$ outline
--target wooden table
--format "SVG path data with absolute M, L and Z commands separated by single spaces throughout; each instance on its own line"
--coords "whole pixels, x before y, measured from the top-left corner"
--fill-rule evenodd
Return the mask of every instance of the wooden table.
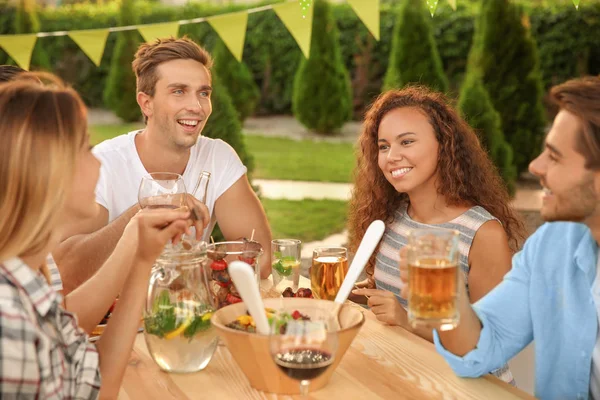
M 474 399 L 478 400 L 509 399 L 534 399 L 530 395 L 505 383 L 491 375 L 475 379 L 463 379 L 456 376 L 441 356 L 437 354 L 433 345 L 401 328 L 381 324 L 370 311 L 364 310 L 366 321 L 326 387 L 310 394 L 310 398 L 331 400 L 338 399 Z M 119 400 L 140 399 L 221 399 L 295 399 L 301 396 L 280 396 L 253 390 L 225 346 L 220 345 L 205 370 L 191 374 L 171 374 L 161 371 L 149 355 L 143 335 L 139 334 L 135 341 L 134 347 L 119 395 Z M 261 282 L 261 288 L 269 287 L 270 281 Z M 306 287 L 306 279 L 300 287 Z

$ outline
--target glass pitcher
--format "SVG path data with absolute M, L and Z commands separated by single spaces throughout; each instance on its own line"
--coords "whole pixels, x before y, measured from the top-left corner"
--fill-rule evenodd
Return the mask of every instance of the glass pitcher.
M 144 315 L 144 336 L 151 356 L 161 369 L 170 372 L 195 372 L 204 369 L 210 361 L 218 343 L 218 336 L 211 324 L 211 317 L 216 308 L 215 300 L 210 291 L 208 284 L 206 243 L 187 239 L 175 246 L 166 246 L 153 268 L 149 282 L 148 295 Z

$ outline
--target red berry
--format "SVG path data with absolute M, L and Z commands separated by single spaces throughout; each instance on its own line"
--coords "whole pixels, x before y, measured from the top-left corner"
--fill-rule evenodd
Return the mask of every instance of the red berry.
M 292 318 L 295 320 L 301 319 L 302 318 L 302 314 L 297 310 L 295 310 L 292 314 Z
M 210 268 L 213 270 L 219 271 L 227 269 L 228 263 L 223 259 L 219 260 L 216 260 L 211 263 Z
M 231 295 L 233 294 L 228 294 L 225 300 L 227 304 L 233 304 L 242 302 L 242 300 L 238 297 Z
M 238 258 L 239 260 L 248 264 L 252 266 L 255 262 L 255 258 L 240 256 Z

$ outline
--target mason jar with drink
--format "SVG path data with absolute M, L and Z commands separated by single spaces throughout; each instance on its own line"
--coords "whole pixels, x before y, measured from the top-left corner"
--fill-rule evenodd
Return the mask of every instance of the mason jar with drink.
M 408 234 L 408 277 L 409 281 L 408 316 L 409 321 L 413 327 L 423 327 L 439 329 L 443 331 L 455 328 L 459 322 L 458 299 L 459 232 L 454 230 L 434 228 L 430 229 L 415 229 Z

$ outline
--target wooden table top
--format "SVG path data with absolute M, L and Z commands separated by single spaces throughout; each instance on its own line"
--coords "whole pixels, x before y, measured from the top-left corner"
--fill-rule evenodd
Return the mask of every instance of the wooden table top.
M 431 343 L 400 328 L 381 324 L 370 311 L 364 310 L 366 321 L 325 388 L 309 393 L 312 399 L 413 399 L 533 399 L 530 395 L 505 383 L 491 375 L 475 379 L 466 379 L 457 377 Z M 209 365 L 202 371 L 190 374 L 171 374 L 161 371 L 148 352 L 143 334 L 139 334 L 136 339 L 129 364 L 126 370 L 119 396 L 119 400 L 140 399 L 220 399 L 295 399 L 301 396 L 284 396 L 261 392 L 253 389 L 225 346 L 219 345 Z M 261 287 L 269 286 L 269 282 L 263 281 Z

